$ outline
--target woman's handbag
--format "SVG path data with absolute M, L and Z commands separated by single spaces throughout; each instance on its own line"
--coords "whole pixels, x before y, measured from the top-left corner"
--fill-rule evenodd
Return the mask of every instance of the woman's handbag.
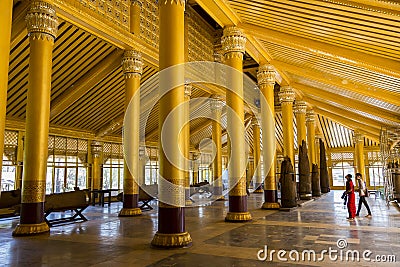
M 365 185 L 365 197 L 369 197 L 370 195 L 370 193 L 367 187 Z

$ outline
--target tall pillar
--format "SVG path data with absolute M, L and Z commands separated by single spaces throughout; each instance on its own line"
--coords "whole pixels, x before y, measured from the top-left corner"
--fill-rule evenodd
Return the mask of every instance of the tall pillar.
M 275 157 L 276 151 L 275 146 L 276 142 L 275 131 L 275 119 L 274 96 L 274 87 L 276 75 L 273 65 L 267 64 L 260 66 L 257 74 L 258 84 L 263 97 L 260 98 L 261 106 L 261 111 L 262 135 L 263 149 L 264 175 L 266 175 L 264 181 L 264 202 L 262 206 L 263 209 L 279 209 L 280 205 L 277 200 L 277 190 L 275 164 Z M 266 169 L 267 163 L 271 163 L 270 170 Z
M 101 161 L 102 143 L 98 141 L 92 141 L 90 145 L 91 146 L 92 164 L 92 179 L 91 186 L 92 190 L 97 190 L 101 189 L 101 183 L 102 185 L 101 176 Z
M 190 246 L 192 242 L 190 235 L 185 229 L 185 217 L 184 213 L 185 197 L 185 182 L 184 163 L 181 151 L 187 143 L 183 140 L 184 136 L 180 132 L 181 128 L 184 124 L 184 112 L 175 112 L 176 108 L 181 109 L 184 102 L 184 74 L 182 70 L 177 68 L 168 72 L 162 72 L 166 68 L 184 63 L 184 18 L 185 0 L 177 0 L 175 1 L 159 1 L 159 20 L 160 30 L 159 41 L 159 57 L 160 79 L 160 95 L 163 95 L 159 101 L 159 148 L 160 174 L 161 178 L 159 186 L 159 194 L 160 200 L 158 214 L 158 230 L 151 243 L 153 246 L 165 248 Z M 175 141 L 167 143 L 162 142 L 163 135 L 173 137 Z M 172 192 L 165 187 L 170 183 L 176 188 Z M 167 118 L 172 113 L 172 119 L 167 121 L 169 125 L 163 125 Z M 167 198 L 170 204 L 163 202 Z M 164 149 L 168 146 L 168 150 Z
M 130 32 L 134 34 L 135 35 L 140 35 L 140 14 L 142 6 L 142 2 L 138 0 L 131 0 L 130 11 Z
M 16 187 L 14 188 L 21 189 L 22 182 L 23 176 L 23 167 L 24 145 L 24 141 L 23 143 L 24 138 L 24 134 L 21 130 L 20 132 L 19 130 L 18 135 L 17 153 L 16 160 L 17 165 L 16 170 Z
M 190 198 L 190 174 L 189 167 L 190 145 L 190 99 L 192 87 L 193 86 L 189 83 L 185 83 L 185 87 L 184 91 L 185 95 L 184 100 L 185 101 L 184 106 L 185 125 L 184 126 L 183 131 L 185 146 L 183 147 L 185 160 L 185 165 L 184 169 L 185 175 L 185 204 L 186 206 L 191 205 L 193 204 L 191 199 Z M 185 16 L 187 16 L 186 13 L 188 12 L 185 12 Z M 186 20 L 185 23 L 186 25 Z
M 243 86 L 243 55 L 245 51 L 246 36 L 240 30 L 234 26 L 224 27 L 223 35 L 221 42 L 226 64 L 232 68 L 227 70 L 227 83 L 229 90 L 226 90 L 226 103 L 228 107 L 227 112 L 227 130 L 229 134 L 228 150 L 229 162 L 229 176 L 230 186 L 234 185 L 229 194 L 229 211 L 225 219 L 227 221 L 235 222 L 251 220 L 251 215 L 247 210 L 246 176 L 245 155 L 245 148 L 244 109 Z
M 282 108 L 282 115 L 283 137 L 283 150 L 284 156 L 289 158 L 293 166 L 295 166 L 294 157 L 294 140 L 293 117 L 293 102 L 295 98 L 295 94 L 293 90 L 290 86 L 283 86 L 279 92 L 279 96 Z
M 223 200 L 224 198 L 223 194 L 222 171 L 222 141 L 221 119 L 222 110 L 223 102 L 221 101 L 221 97 L 216 95 L 211 96 L 210 106 L 212 118 L 212 140 L 214 144 L 213 148 L 213 152 L 214 158 L 212 164 L 213 182 L 214 190 L 213 188 L 214 199 Z
M 358 173 L 361 173 L 364 180 L 366 179 L 365 172 L 365 166 L 364 147 L 364 136 L 360 133 L 356 131 L 355 130 L 353 139 L 355 146 L 355 155 L 357 170 Z
M 312 164 L 316 164 L 317 163 L 315 149 L 315 115 L 313 111 L 314 110 L 310 110 L 306 112 L 306 119 L 307 137 L 308 153 L 310 164 L 310 168 L 312 168 Z
M 192 174 L 193 179 L 192 183 L 195 184 L 199 183 L 199 178 L 198 180 L 199 174 L 199 164 L 198 162 L 200 158 L 200 155 L 196 153 L 194 153 L 192 157 L 193 157 L 192 163 L 193 165 L 193 176 Z
M 48 146 L 49 120 L 51 87 L 52 57 L 52 51 L 58 28 L 58 20 L 56 13 L 51 4 L 45 2 L 33 1 L 27 13 L 26 19 L 30 45 L 29 73 L 28 82 L 26 118 L 26 133 L 24 155 L 24 169 L 22 187 L 21 210 L 20 222 L 13 232 L 13 236 L 30 235 L 38 234 L 48 232 L 49 228 L 44 219 L 44 206 L 46 187 L 46 177 Z
M 297 138 L 298 146 L 299 148 L 302 144 L 302 140 L 306 141 L 306 112 L 307 106 L 305 101 L 296 101 L 295 110 L 296 117 L 297 131 Z
M 148 158 L 146 154 L 146 149 L 144 146 L 140 146 L 139 151 L 139 168 L 138 179 L 138 183 L 139 187 L 143 185 L 145 185 L 145 180 L 146 166 Z
M 254 159 L 253 163 L 253 167 L 255 179 L 255 187 L 254 193 L 263 193 L 262 184 L 261 163 L 261 157 L 260 132 L 260 128 L 259 121 L 257 117 L 253 117 L 252 121 L 253 131 L 253 141 L 254 145 L 253 154 Z
M 122 61 L 122 69 L 124 74 L 125 84 L 125 120 L 129 120 L 131 122 L 124 127 L 124 144 L 129 146 L 124 156 L 123 203 L 123 207 L 120 211 L 118 216 L 123 217 L 136 216 L 141 214 L 141 210 L 138 205 L 139 197 L 139 189 L 138 185 L 139 177 L 139 152 L 140 110 L 140 81 L 143 68 L 141 53 L 135 50 L 125 50 Z
M 9 0 L 1 1 L 0 6 L 0 24 L 2 25 L 0 28 L 0 37 L 1 35 L 0 47 L 0 103 L 3 103 L 0 106 L 0 155 L 3 155 L 4 147 L 4 135 L 5 129 L 6 111 L 8 80 L 9 58 L 12 21 L 12 15 L 13 1 Z M 2 170 L 2 161 L 0 161 L 0 170 Z M 0 171 L 0 189 L 1 187 L 1 176 L 2 176 Z

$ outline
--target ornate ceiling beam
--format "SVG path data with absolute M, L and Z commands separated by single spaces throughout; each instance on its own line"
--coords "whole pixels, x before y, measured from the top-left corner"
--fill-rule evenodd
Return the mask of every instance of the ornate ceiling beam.
M 397 95 L 382 89 L 376 88 L 372 90 L 368 86 L 348 80 L 344 83 L 342 78 L 325 72 L 321 72 L 307 68 L 300 67 L 280 61 L 272 60 L 271 64 L 282 71 L 286 71 L 315 81 L 340 88 L 348 91 L 360 94 L 373 98 L 378 98 L 383 101 L 395 105 L 400 106 L 400 101 Z
M 331 113 L 344 118 L 344 117 L 367 127 L 371 127 L 376 129 L 379 132 L 384 123 L 380 123 L 368 118 L 363 117 L 358 114 L 342 109 L 329 104 L 324 103 L 314 99 L 308 97 L 304 97 L 304 100 L 311 104 L 315 110 L 315 108 L 317 108 L 321 110 L 324 110 Z
M 331 102 L 337 103 L 341 105 L 347 105 L 358 110 L 362 112 L 368 113 L 375 116 L 398 123 L 400 123 L 400 119 L 398 114 L 388 112 L 387 110 L 383 110 L 375 106 L 371 106 L 360 101 L 350 98 L 344 96 L 338 97 L 338 94 L 331 93 L 322 89 L 317 89 L 317 88 L 304 85 L 297 83 L 292 83 L 291 85 L 292 87 L 302 91 L 306 96 L 311 97 L 313 96 L 325 99 Z
M 225 1 L 219 0 L 196 0 L 196 1 L 214 20 L 222 27 L 229 25 L 237 25 L 240 21 L 240 19 L 238 15 L 227 5 Z
M 400 14 L 400 5 L 398 1 L 390 1 L 368 0 L 353 0 L 349 1 L 345 0 L 324 0 L 329 3 L 330 2 L 335 4 L 336 5 L 342 5 L 346 7 L 355 7 L 361 9 L 366 11 L 364 12 L 377 12 L 392 16 L 395 15 L 399 16 Z
M 369 138 L 379 142 L 380 131 L 378 129 L 369 127 L 364 124 L 360 123 L 348 118 L 340 116 L 328 111 L 319 108 L 315 106 L 314 109 L 315 112 L 336 122 L 352 130 L 362 129 L 361 132 L 367 136 Z
M 107 135 L 113 132 L 122 128 L 124 119 L 124 113 L 122 113 L 122 114 L 114 118 L 109 122 L 101 127 L 96 133 L 96 137 L 102 137 Z
M 271 62 L 272 58 L 257 39 L 252 36 L 248 35 L 247 37 L 246 35 L 247 40 L 246 47 L 246 52 L 256 61 L 261 65 L 267 63 L 267 62 Z M 290 85 L 290 80 L 288 76 L 282 71 L 278 69 L 276 69 L 278 75 L 276 75 L 276 81 L 281 85 Z
M 68 89 L 61 95 L 51 102 L 50 120 L 53 119 L 66 109 L 86 93 L 102 79 L 121 65 L 122 53 L 124 52 L 120 50 L 115 50 L 103 60 L 94 67 L 76 82 L 73 86 Z
M 69 22 L 87 32 L 92 34 L 113 45 L 121 49 L 130 49 L 134 48 L 141 51 L 145 62 L 158 68 L 158 50 L 144 40 L 143 40 L 127 31 L 124 31 L 105 23 L 94 16 L 88 14 L 80 10 L 81 7 L 77 5 L 76 1 L 52 0 L 55 9 L 59 18 Z
M 246 23 L 241 23 L 237 26 L 244 30 L 246 34 L 255 36 L 260 39 L 272 42 L 306 52 L 325 57 L 343 63 L 358 67 L 360 67 L 398 78 L 400 78 L 400 62 L 393 60 L 361 52 L 347 48 L 345 48 L 317 41 L 302 37 L 295 36 L 290 34 L 268 29 L 258 26 Z

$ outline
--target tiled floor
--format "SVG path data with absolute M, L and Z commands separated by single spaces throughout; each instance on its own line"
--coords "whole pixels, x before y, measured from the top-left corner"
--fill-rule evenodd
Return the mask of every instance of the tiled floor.
M 262 194 L 254 194 L 249 197 L 249 208 L 254 220 L 247 223 L 224 223 L 228 202 L 216 202 L 209 206 L 188 208 L 186 212 L 186 227 L 193 240 L 193 246 L 189 248 L 164 250 L 151 248 L 150 242 L 157 228 L 157 210 L 144 212 L 142 216 L 131 218 L 120 218 L 116 215 L 122 207 L 121 203 L 114 203 L 109 207 L 89 207 L 84 213 L 90 221 L 51 228 L 50 234 L 32 237 L 24 237 L 12 238 L 11 233 L 19 219 L 0 219 L 0 266 L 170 266 L 263 266 L 270 264 L 277 266 L 299 265 L 308 266 L 400 266 L 399 263 L 368 262 L 361 257 L 368 249 L 372 252 L 365 258 L 374 259 L 379 255 L 390 261 L 393 254 L 400 263 L 400 213 L 392 207 L 388 209 L 384 201 L 373 197 L 368 199 L 373 213 L 371 220 L 362 216 L 367 214 L 365 208 L 361 211 L 361 217 L 353 222 L 346 221 L 347 211 L 340 198 L 341 192 L 333 191 L 301 207 L 289 212 L 261 210 Z M 360 253 L 360 262 L 350 262 L 357 254 Z M 287 253 L 278 258 L 278 250 Z M 269 256 L 263 261 L 265 248 Z M 348 244 L 343 248 L 338 247 L 338 239 L 339 245 Z M 323 250 L 329 251 L 321 256 Z M 350 256 L 346 262 L 346 254 Z

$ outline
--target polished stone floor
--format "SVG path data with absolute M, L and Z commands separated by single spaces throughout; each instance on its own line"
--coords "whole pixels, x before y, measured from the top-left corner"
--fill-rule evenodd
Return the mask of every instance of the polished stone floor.
M 193 245 L 189 248 L 163 250 L 150 248 L 150 242 L 157 228 L 157 210 L 143 212 L 142 216 L 131 218 L 120 218 L 116 215 L 122 207 L 122 203 L 112 203 L 110 207 L 90 206 L 84 213 L 90 221 L 54 227 L 49 234 L 32 237 L 12 238 L 11 233 L 19 219 L 0 219 L 0 266 L 152 266 L 237 266 L 241 267 L 270 265 L 281 266 L 299 265 L 304 266 L 400 266 L 399 263 L 383 263 L 376 260 L 393 261 L 393 254 L 400 263 L 400 212 L 392 207 L 388 208 L 383 200 L 373 196 L 368 199 L 373 214 L 373 218 L 365 218 L 366 210 L 362 209 L 360 218 L 352 222 L 346 221 L 347 211 L 340 198 L 342 191 L 333 191 L 290 212 L 280 211 L 268 211 L 259 209 L 262 203 L 262 194 L 252 194 L 249 199 L 249 209 L 253 217 L 252 222 L 242 223 L 225 223 L 224 219 L 227 212 L 227 201 L 216 202 L 208 206 L 188 208 L 186 212 L 186 227 L 193 240 Z M 357 258 L 359 252 L 359 262 L 354 262 Z M 265 258 L 265 250 L 269 256 Z

